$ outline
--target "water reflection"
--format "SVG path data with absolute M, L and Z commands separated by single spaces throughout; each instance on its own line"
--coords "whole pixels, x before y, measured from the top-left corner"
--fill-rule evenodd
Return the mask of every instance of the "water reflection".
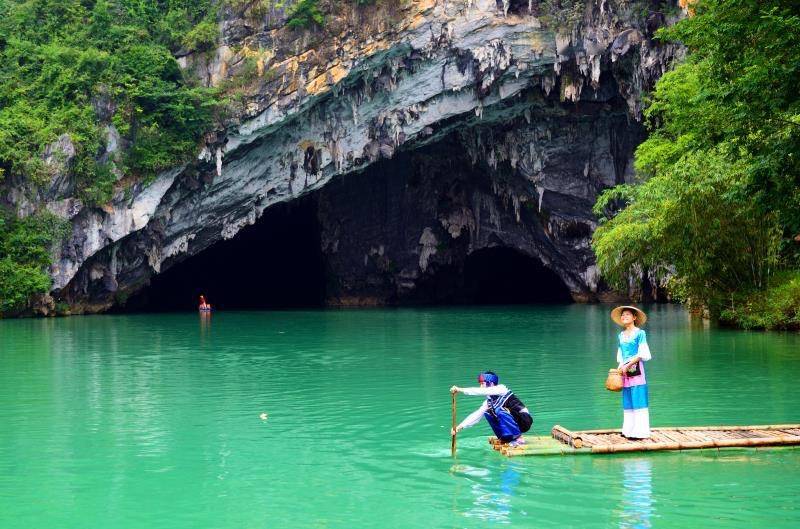
M 619 524 L 620 529 L 643 528 L 650 528 L 653 511 L 652 488 L 652 464 L 649 458 L 624 459 L 623 465 L 621 510 Z
M 475 479 L 471 486 L 471 491 L 474 499 L 471 505 L 463 514 L 468 517 L 472 517 L 496 523 L 511 523 L 512 507 L 512 502 L 521 480 L 521 475 L 516 465 L 511 463 L 500 468 L 498 474 L 494 473 L 489 469 L 484 469 L 473 467 L 461 467 L 460 471 Z
M 206 339 L 209 335 L 211 324 L 211 311 L 199 311 L 200 331 L 200 335 L 201 339 Z

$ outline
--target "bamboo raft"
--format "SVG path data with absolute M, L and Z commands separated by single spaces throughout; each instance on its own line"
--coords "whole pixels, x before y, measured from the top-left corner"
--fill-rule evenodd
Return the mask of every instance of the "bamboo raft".
M 622 436 L 619 429 L 572 431 L 558 425 L 554 426 L 550 436 L 526 437 L 526 444 L 518 447 L 514 447 L 501 443 L 494 437 L 488 439 L 494 449 L 509 457 L 520 456 L 549 455 L 597 454 L 652 451 L 703 449 L 748 448 L 790 446 L 800 446 L 800 423 L 779 425 L 724 426 L 652 428 L 650 439 L 628 439 Z

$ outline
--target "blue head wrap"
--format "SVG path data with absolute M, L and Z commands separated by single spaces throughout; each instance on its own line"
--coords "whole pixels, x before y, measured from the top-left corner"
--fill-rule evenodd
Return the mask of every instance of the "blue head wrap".
M 484 372 L 480 373 L 478 379 L 479 383 L 484 382 L 488 386 L 493 386 L 499 384 L 499 379 L 498 375 L 493 372 L 489 371 Z

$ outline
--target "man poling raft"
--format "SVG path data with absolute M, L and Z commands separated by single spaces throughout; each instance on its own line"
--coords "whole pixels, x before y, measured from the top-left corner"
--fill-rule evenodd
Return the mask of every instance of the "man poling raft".
M 507 443 L 513 446 L 519 446 L 525 443 L 522 434 L 529 431 L 534 420 L 528 409 L 517 396 L 504 385 L 499 383 L 498 375 L 490 371 L 479 373 L 478 380 L 480 387 L 472 387 L 464 388 L 456 386 L 451 387 L 450 392 L 454 395 L 458 393 L 475 396 L 487 396 L 483 404 L 450 431 L 453 437 L 460 431 L 478 423 L 482 417 L 486 419 L 498 439 L 503 443 Z

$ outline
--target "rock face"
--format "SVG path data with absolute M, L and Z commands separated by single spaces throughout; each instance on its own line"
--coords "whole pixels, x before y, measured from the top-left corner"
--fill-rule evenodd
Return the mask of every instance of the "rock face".
M 317 191 L 323 250 L 332 287 L 328 299 L 335 304 L 404 302 L 418 299 L 431 278 L 449 269 L 458 270 L 473 252 L 490 247 L 506 247 L 535 258 L 561 278 L 575 300 L 594 300 L 603 295 L 588 242 L 595 225 L 590 209 L 599 190 L 632 179 L 632 151 L 644 136 L 640 123 L 641 95 L 667 69 L 680 48 L 651 41 L 653 30 L 666 22 L 662 14 L 645 9 L 654 2 L 588 0 L 575 28 L 547 28 L 540 2 L 420 0 L 367 15 L 352 13 L 332 20 L 324 35 L 288 32 L 279 13 L 269 13 L 255 23 L 236 13 L 225 13 L 223 45 L 211 59 L 183 57 L 181 63 L 211 83 L 234 74 L 244 60 L 255 55 L 261 77 L 240 110 L 240 122 L 208 135 L 198 161 L 159 175 L 151 185 L 135 185 L 103 208 L 85 208 L 61 198 L 46 202 L 51 210 L 71 220 L 74 230 L 52 266 L 53 296 L 80 311 L 104 311 L 146 285 L 151 277 L 253 224 L 269 206 Z M 369 215 L 358 208 L 371 203 Z
M 361 173 L 333 181 L 319 192 L 319 214 L 322 245 L 329 276 L 328 301 L 335 306 L 413 302 L 459 302 L 457 292 L 463 290 L 464 269 L 470 257 L 487 248 L 511 248 L 555 272 L 556 279 L 542 275 L 540 282 L 560 279 L 576 301 L 596 301 L 601 295 L 589 238 L 596 224 L 591 210 L 597 191 L 624 180 L 629 175 L 631 152 L 640 139 L 642 131 L 628 122 L 625 108 L 605 108 L 606 103 L 586 103 L 561 114 L 559 102 L 541 108 L 534 124 L 521 115 L 502 124 L 470 126 L 432 145 L 396 154 L 392 160 L 383 160 Z

